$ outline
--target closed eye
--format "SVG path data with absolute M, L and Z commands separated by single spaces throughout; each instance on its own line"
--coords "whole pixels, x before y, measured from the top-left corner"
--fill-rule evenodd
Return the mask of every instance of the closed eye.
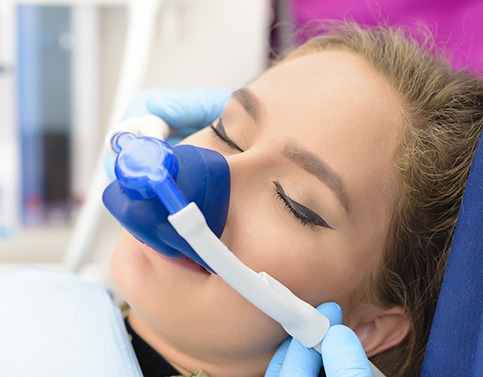
M 311 210 L 305 206 L 299 203 L 288 197 L 280 183 L 278 181 L 274 181 L 275 188 L 275 192 L 279 200 L 283 202 L 284 206 L 289 212 L 293 216 L 303 225 L 321 226 L 325 228 L 334 229 L 322 218 L 316 213 Z
M 295 201 L 288 196 L 281 185 L 278 181 L 274 181 L 276 197 L 281 200 L 288 212 L 303 225 L 321 226 L 325 228 L 334 229 L 322 218 L 316 213 L 305 206 Z M 225 131 L 222 119 L 220 117 L 216 125 L 216 126 L 212 123 L 210 127 L 214 135 L 228 146 L 240 152 L 244 152 L 244 150 L 237 145 L 233 140 L 229 138 Z
M 229 138 L 225 131 L 223 123 L 221 118 L 220 117 L 215 127 L 211 122 L 210 127 L 216 136 L 220 139 L 231 148 L 236 150 L 240 152 L 244 152 L 234 141 Z

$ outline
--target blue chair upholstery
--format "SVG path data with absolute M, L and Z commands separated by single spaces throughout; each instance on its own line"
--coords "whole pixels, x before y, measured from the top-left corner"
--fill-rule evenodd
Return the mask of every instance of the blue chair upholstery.
M 472 164 L 464 194 L 456 229 L 431 330 L 422 371 L 422 377 L 461 376 L 483 376 L 483 201 L 483 137 L 480 137 L 479 144 Z

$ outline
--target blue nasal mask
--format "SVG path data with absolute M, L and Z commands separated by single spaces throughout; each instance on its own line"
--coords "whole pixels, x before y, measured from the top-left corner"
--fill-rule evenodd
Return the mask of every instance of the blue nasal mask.
M 224 157 L 217 152 L 188 145 L 183 145 L 172 148 L 162 140 L 150 137 L 139 137 L 129 132 L 118 132 L 108 137 L 108 147 L 116 154 L 115 171 L 117 179 L 106 188 L 103 195 L 104 204 L 121 225 L 139 240 L 157 251 L 169 257 L 187 256 L 210 271 L 217 274 L 239 293 L 266 314 L 281 324 L 286 331 L 306 347 L 312 347 L 321 352 L 321 343 L 329 327 L 329 320 L 312 306 L 296 296 L 286 287 L 266 272 L 255 272 L 239 260 L 219 239 L 225 226 L 230 198 L 230 173 L 228 164 Z M 130 120 L 132 130 L 132 124 L 141 129 L 149 121 L 143 118 Z M 382 376 L 373 369 L 375 376 Z
M 106 207 L 125 229 L 142 242 L 159 252 L 171 257 L 187 256 L 206 268 L 212 270 L 176 231 L 168 221 L 168 215 L 177 212 L 190 202 L 194 202 L 202 212 L 209 227 L 217 237 L 221 237 L 227 217 L 230 193 L 230 174 L 228 164 L 222 155 L 214 151 L 189 145 L 180 145 L 172 148 L 166 143 L 158 139 L 147 137 L 137 137 L 131 133 L 118 133 L 111 140 L 112 150 L 118 154 L 115 166 L 116 181 L 112 182 L 104 191 L 103 200 Z

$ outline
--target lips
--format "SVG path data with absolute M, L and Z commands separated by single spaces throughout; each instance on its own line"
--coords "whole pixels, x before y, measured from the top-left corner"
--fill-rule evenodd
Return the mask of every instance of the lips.
M 212 274 L 208 270 L 188 257 L 186 256 L 177 257 L 175 258 L 169 257 L 155 251 L 154 249 L 149 249 L 165 261 L 191 271 L 196 272 L 207 274 Z
M 192 270 L 203 272 L 209 274 L 210 274 L 210 272 L 202 266 L 186 256 L 176 258 L 172 258 L 166 257 L 171 260 L 169 261 L 184 268 L 186 268 Z

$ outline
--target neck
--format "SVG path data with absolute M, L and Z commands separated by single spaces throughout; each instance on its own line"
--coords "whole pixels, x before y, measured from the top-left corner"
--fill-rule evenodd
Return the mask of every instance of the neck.
M 272 355 L 268 354 L 264 357 L 259 357 L 255 360 L 248 360 L 237 358 L 221 363 L 219 359 L 215 362 L 195 357 L 175 347 L 154 331 L 134 310 L 130 310 L 128 317 L 131 327 L 153 348 L 167 361 L 184 376 L 190 377 L 196 370 L 200 369 L 207 373 L 210 377 L 258 377 L 263 375 Z M 210 348 L 204 340 L 200 340 L 200 344 L 201 348 Z

